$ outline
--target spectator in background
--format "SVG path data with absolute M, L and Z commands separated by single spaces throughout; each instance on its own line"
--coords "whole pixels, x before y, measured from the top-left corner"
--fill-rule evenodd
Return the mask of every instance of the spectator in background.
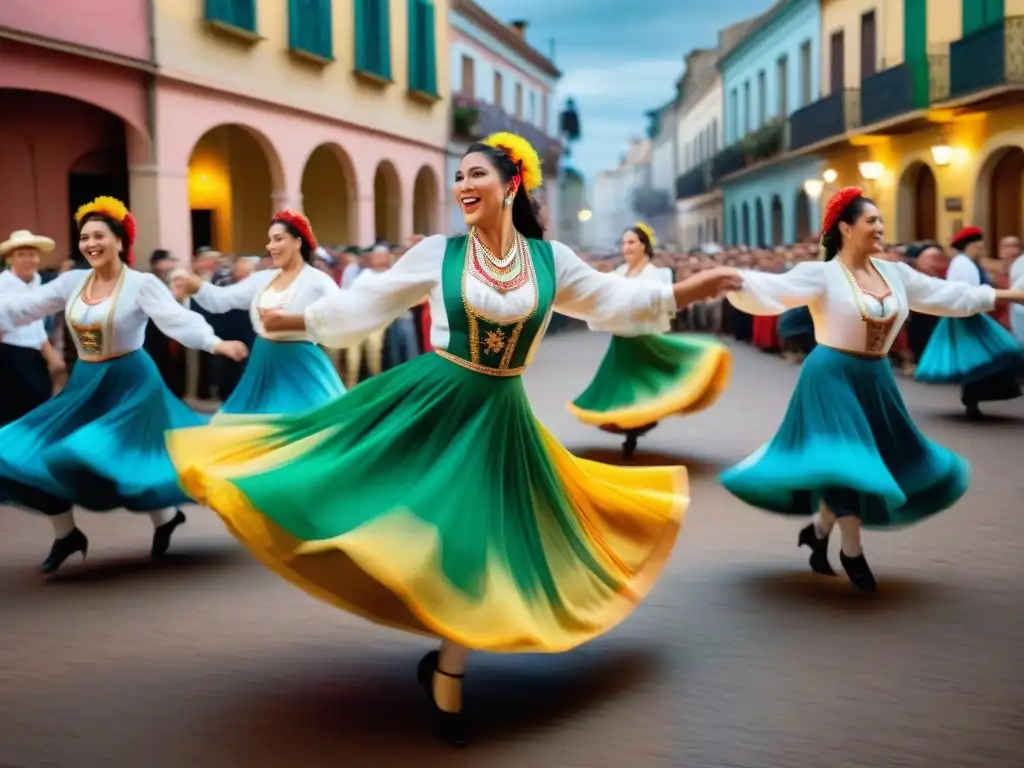
M 179 342 L 165 335 L 152 321 L 148 321 L 145 335 L 144 348 L 153 360 L 165 384 L 176 397 L 183 399 L 186 393 L 187 375 L 186 351 Z M 153 250 L 150 259 L 150 271 L 170 288 L 172 275 L 181 267 L 168 250 Z M 189 301 L 178 291 L 175 298 L 189 309 Z
M 251 350 L 255 342 L 256 334 L 251 321 L 248 308 L 230 310 L 212 317 L 216 324 L 215 329 L 220 337 L 225 340 L 241 341 Z M 226 401 L 234 391 L 245 370 L 248 360 L 236 361 L 225 358 L 218 367 L 217 380 L 217 397 L 222 401 Z M 242 256 L 237 258 L 231 266 L 231 274 L 224 286 L 238 283 L 255 273 L 259 261 L 259 256 Z

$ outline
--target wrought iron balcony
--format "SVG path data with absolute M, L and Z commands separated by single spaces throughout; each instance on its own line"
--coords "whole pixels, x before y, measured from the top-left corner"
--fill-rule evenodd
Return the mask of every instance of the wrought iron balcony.
M 747 166 L 747 160 L 744 151 L 737 145 L 732 145 L 724 149 L 712 158 L 711 163 L 711 176 L 712 180 L 717 180 L 723 177 L 738 172 Z
M 915 91 L 915 68 L 905 62 L 898 65 L 881 71 L 870 77 L 863 79 L 861 83 L 861 114 L 864 125 L 872 125 L 913 111 L 924 104 L 918 104 Z
M 949 97 L 955 98 L 1002 85 L 1024 84 L 1024 58 L 1021 54 L 1024 49 L 1024 17 L 1017 16 L 1003 19 L 992 25 L 965 36 L 950 45 L 950 80 Z
M 509 114 L 497 106 L 476 100 L 460 94 L 454 94 L 452 100 L 452 136 L 472 141 L 483 138 L 495 132 L 511 132 L 521 136 L 529 141 L 544 161 L 550 172 L 554 173 L 554 166 L 562 149 L 561 141 L 557 138 L 549 136 L 541 129 Z
M 823 98 L 793 113 L 790 117 L 790 150 L 796 150 L 842 136 L 848 131 L 860 127 L 860 93 L 858 89 L 846 89 Z
M 677 177 L 675 185 L 675 198 L 679 200 L 697 196 L 706 193 L 709 189 L 712 182 L 710 162 L 705 162 Z

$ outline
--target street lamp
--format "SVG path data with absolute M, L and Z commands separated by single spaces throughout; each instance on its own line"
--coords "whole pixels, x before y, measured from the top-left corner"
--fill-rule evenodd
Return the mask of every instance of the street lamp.
M 837 180 L 838 176 L 837 172 L 831 168 L 827 168 L 823 173 L 823 179 L 826 184 L 833 184 Z
M 579 211 L 577 215 L 578 221 L 582 223 L 589 221 L 592 217 L 592 211 L 585 209 Z
M 813 178 L 807 178 L 803 184 L 803 188 L 808 197 L 814 200 L 819 199 L 823 191 L 824 183 L 821 179 Z
M 870 181 L 875 181 L 881 178 L 884 171 L 884 166 L 881 162 L 875 161 L 864 161 L 859 163 L 859 172 L 864 179 Z
M 935 164 L 940 167 L 946 167 L 950 162 L 953 155 L 953 148 L 945 143 L 941 143 L 931 147 L 930 150 Z

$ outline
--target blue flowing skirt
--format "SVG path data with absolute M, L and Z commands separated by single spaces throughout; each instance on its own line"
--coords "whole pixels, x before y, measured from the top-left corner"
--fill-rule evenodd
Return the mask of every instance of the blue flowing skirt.
M 346 393 L 338 373 L 326 353 L 316 345 L 309 342 L 295 342 L 273 341 L 257 336 L 241 379 L 234 391 L 219 411 L 218 415 L 265 415 L 288 414 L 316 408 Z
M 64 513 L 74 505 L 98 512 L 123 508 L 139 513 L 187 503 L 190 499 L 179 486 L 177 475 L 166 453 L 164 433 L 169 430 L 202 425 L 206 420 L 168 390 L 150 356 L 142 349 L 106 362 L 77 362 L 66 386 L 60 393 L 18 420 L 0 429 L 0 505 L 17 506 L 49 515 Z
M 1020 346 L 1008 332 L 988 315 L 976 315 L 968 318 L 941 318 L 935 328 L 917 366 L 915 377 L 918 381 L 933 384 L 954 383 L 967 384 L 1006 372 L 1015 373 L 1024 369 Z
M 721 479 L 726 489 L 750 505 L 784 515 L 810 515 L 824 502 L 837 515 L 858 515 L 865 527 L 888 528 L 907 526 L 952 506 L 968 490 L 970 465 L 955 453 L 924 438 L 908 414 L 888 360 L 863 358 L 820 345 L 806 359 L 782 424 L 772 440 L 744 461 L 723 473 Z

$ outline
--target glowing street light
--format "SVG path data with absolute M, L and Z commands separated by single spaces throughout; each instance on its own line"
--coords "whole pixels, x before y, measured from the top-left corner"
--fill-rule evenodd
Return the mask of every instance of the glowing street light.
M 808 197 L 812 199 L 819 199 L 823 191 L 824 183 L 821 179 L 813 178 L 809 178 L 804 181 L 803 188 Z
M 585 209 L 578 212 L 577 218 L 581 222 L 585 222 L 589 221 L 592 217 L 592 211 Z

